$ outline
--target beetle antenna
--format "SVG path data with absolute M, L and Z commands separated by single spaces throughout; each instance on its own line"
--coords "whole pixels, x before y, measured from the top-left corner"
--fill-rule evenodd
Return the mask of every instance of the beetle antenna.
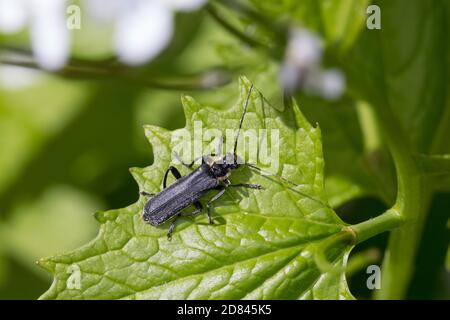
M 253 85 L 252 83 L 249 89 L 245 103 L 244 108 L 242 115 L 240 119 L 239 127 L 237 133 L 235 142 L 234 147 L 234 151 L 233 153 L 236 158 L 236 156 L 238 140 L 240 133 L 245 115 L 247 111 L 249 100 L 253 89 Z
M 275 178 L 281 181 L 289 184 L 295 187 L 299 187 L 300 185 L 280 176 L 275 174 L 271 172 L 260 168 L 252 164 L 246 163 L 245 165 L 261 174 L 261 175 L 274 177 Z M 317 202 L 328 207 L 330 206 L 324 203 L 320 200 L 310 196 L 302 192 L 297 190 L 292 190 L 299 194 L 307 198 Z
M 247 166 L 263 175 L 272 176 L 277 178 L 282 181 L 292 185 L 292 186 L 296 187 L 301 186 L 287 179 L 277 175 L 273 173 L 248 163 L 246 163 Z

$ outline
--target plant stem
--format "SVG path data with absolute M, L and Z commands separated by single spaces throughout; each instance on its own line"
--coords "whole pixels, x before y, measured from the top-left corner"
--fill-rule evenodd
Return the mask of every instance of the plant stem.
M 317 265 L 323 272 L 341 272 L 342 270 L 336 267 L 327 260 L 326 255 L 326 251 L 340 243 L 347 243 L 350 245 L 354 245 L 362 242 L 379 234 L 396 228 L 404 223 L 404 218 L 400 215 L 398 211 L 394 209 L 389 209 L 384 213 L 374 218 L 355 225 L 353 225 L 343 228 L 340 232 L 335 234 L 324 240 L 314 257 Z
M 352 226 L 350 228 L 355 232 L 356 236 L 356 243 L 360 243 L 376 235 L 393 229 L 401 225 L 403 221 L 403 218 L 396 209 L 390 209 L 382 214 L 374 218 Z
M 414 261 L 427 207 L 429 202 L 429 196 L 424 187 L 422 172 L 414 157 L 409 141 L 395 115 L 391 110 L 386 97 L 383 104 L 375 104 L 378 123 L 394 160 L 396 168 L 398 189 L 396 202 L 391 210 L 398 212 L 405 224 L 391 233 L 388 246 L 383 263 L 382 274 L 382 286 L 377 297 L 383 299 L 402 299 L 405 295 L 413 270 Z
M 215 68 L 200 72 L 195 74 L 183 75 L 174 75 L 162 77 L 145 74 L 139 74 L 126 66 L 119 64 L 113 59 L 105 61 L 92 61 L 72 58 L 64 67 L 59 70 L 51 73 L 59 76 L 72 79 L 76 78 L 81 79 L 99 79 L 103 80 L 122 79 L 129 83 L 156 89 L 169 90 L 209 90 L 226 84 L 231 81 L 231 75 L 225 69 Z M 11 55 L 0 56 L 0 63 L 7 65 L 34 69 L 46 72 L 40 68 L 38 64 L 34 61 L 30 52 L 22 49 L 0 47 Z

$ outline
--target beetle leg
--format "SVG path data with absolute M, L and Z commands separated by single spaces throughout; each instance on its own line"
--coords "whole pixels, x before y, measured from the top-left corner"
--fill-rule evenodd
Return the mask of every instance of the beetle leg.
M 260 185 L 256 184 L 250 184 L 243 183 L 239 184 L 232 184 L 228 186 L 231 187 L 241 187 L 245 188 L 261 190 L 265 188 L 264 187 Z
M 184 166 L 192 170 L 193 165 L 200 159 L 203 157 L 198 157 L 194 159 L 190 164 L 185 164 L 183 161 L 182 163 Z
M 180 172 L 175 167 L 171 166 L 167 169 L 167 170 L 164 176 L 163 181 L 163 187 L 165 190 L 167 183 L 167 181 L 168 173 L 171 172 L 173 176 L 177 179 L 180 179 L 182 177 Z
M 140 191 L 139 194 L 143 196 L 151 197 L 155 195 L 155 193 L 149 193 L 145 191 Z
M 193 203 L 196 208 L 197 209 L 192 212 L 187 214 L 184 214 L 181 216 L 185 217 L 189 217 L 197 215 L 203 211 L 203 207 L 201 203 L 198 201 L 197 201 Z
M 184 162 L 180 157 L 178 154 L 179 153 L 174 152 L 174 155 L 177 160 L 184 166 L 187 168 L 192 170 L 192 168 L 195 163 L 196 162 L 200 159 L 203 157 L 198 157 L 196 158 L 190 163 L 189 164 Z
M 218 199 L 223 195 L 226 189 L 226 187 L 224 186 L 219 186 L 221 187 L 219 192 L 209 200 L 206 206 L 207 208 L 207 212 L 210 225 L 214 223 L 211 217 L 211 204 Z
M 173 229 L 174 230 L 177 218 L 180 217 L 181 214 L 177 214 L 175 218 L 172 222 L 169 228 L 167 235 L 167 238 L 170 242 L 172 238 Z
M 200 213 L 203 209 L 203 208 L 202 204 L 198 201 L 197 201 L 193 203 L 196 208 L 196 210 L 191 213 L 184 215 L 180 213 L 176 215 L 175 219 L 172 222 L 169 228 L 168 232 L 167 237 L 169 241 L 171 240 L 173 231 L 175 227 L 176 220 L 180 217 L 185 217 L 194 216 Z

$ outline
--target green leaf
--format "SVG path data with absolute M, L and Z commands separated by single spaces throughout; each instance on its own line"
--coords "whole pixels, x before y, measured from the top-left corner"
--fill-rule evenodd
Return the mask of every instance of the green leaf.
M 326 101 L 320 98 L 309 96 L 305 94 L 299 94 L 295 97 L 301 102 L 302 111 L 312 123 L 320 123 L 320 127 L 323 134 L 324 158 L 327 164 L 325 172 L 325 185 L 330 205 L 335 208 L 355 198 L 366 196 L 379 196 L 387 203 L 391 203 L 396 192 L 395 187 L 395 178 L 389 170 L 391 163 L 380 150 L 379 134 L 374 126 L 374 118 L 371 113 L 363 110 L 369 109 L 347 97 L 337 101 Z M 266 60 L 265 56 L 259 52 L 244 50 L 238 46 L 228 46 L 222 52 L 227 63 L 237 68 L 244 61 L 246 65 L 239 67 L 241 72 L 251 76 L 254 81 L 263 91 L 267 100 L 274 105 L 280 104 L 283 99 L 279 89 L 281 84 L 277 82 L 279 66 L 272 62 Z M 216 91 L 213 95 L 218 96 Z M 349 162 L 354 164 L 349 166 Z
M 360 104 L 346 97 L 338 101 L 326 101 L 322 99 L 299 93 L 296 98 L 301 102 L 302 111 L 312 123 L 319 122 L 323 134 L 324 158 L 327 164 L 325 174 L 325 182 L 330 204 L 334 209 L 353 199 L 365 196 L 378 196 L 387 203 L 391 203 L 396 194 L 395 185 L 395 178 L 390 170 L 392 164 L 389 158 L 380 147 L 378 132 L 371 130 L 374 117 L 367 117 L 367 113 L 360 112 Z M 366 1 L 306 1 L 298 2 L 288 0 L 279 2 L 263 1 L 253 1 L 255 7 L 267 16 L 271 15 L 280 16 L 287 15 L 316 30 L 320 30 L 322 16 L 325 24 L 329 27 L 330 32 L 336 31 L 335 37 L 323 35 L 324 39 L 331 46 L 350 45 L 352 41 L 345 37 L 344 29 L 349 28 L 359 21 L 359 28 L 361 28 L 361 19 L 365 17 Z M 266 98 L 274 105 L 283 100 L 278 80 L 279 65 L 272 60 L 267 58 L 266 53 L 261 50 L 249 50 L 237 44 L 229 45 L 221 44 L 220 49 L 225 64 L 232 68 L 238 69 L 241 73 L 250 75 L 259 88 L 263 89 Z M 334 20 L 345 21 L 337 27 Z M 308 23 L 309 19 L 320 22 L 316 24 Z M 316 13 L 320 6 L 323 10 L 323 14 Z
M 252 173 L 246 168 L 241 168 L 230 177 L 233 183 L 248 182 L 262 184 L 266 190 L 229 190 L 215 205 L 213 211 L 214 225 L 208 225 L 205 213 L 193 219 L 182 218 L 177 221 L 172 240 L 167 240 L 168 223 L 155 227 L 145 224 L 140 216 L 147 198 L 142 197 L 135 203 L 125 208 L 96 213 L 96 219 L 102 224 L 97 238 L 83 247 L 69 253 L 40 260 L 39 264 L 54 274 L 53 284 L 41 299 L 283 299 L 313 298 L 320 299 L 352 298 L 345 280 L 344 270 L 351 245 L 345 241 L 332 241 L 346 231 L 345 225 L 328 205 L 324 191 L 322 150 L 320 130 L 310 125 L 296 105 L 282 112 L 270 107 L 258 91 L 254 90 L 251 96 L 248 113 L 243 124 L 244 129 L 278 129 L 280 153 L 278 174 L 298 184 L 294 189 L 268 177 Z M 172 132 L 153 126 L 145 126 L 145 132 L 153 147 L 154 163 L 149 167 L 130 170 L 143 191 L 160 192 L 162 178 L 172 159 L 172 153 L 175 143 L 172 139 L 174 134 L 193 132 L 194 121 L 202 121 L 203 128 L 218 129 L 224 133 L 227 128 L 236 129 L 250 85 L 248 80 L 240 79 L 240 100 L 235 106 L 223 111 L 203 107 L 188 96 L 182 98 L 186 119 L 186 127 Z M 73 269 L 80 270 L 80 289 L 68 288 L 67 283 Z M 188 169 L 180 167 L 183 175 Z M 210 141 L 203 141 L 205 148 Z M 277 144 L 272 140 L 272 149 Z M 239 144 L 238 153 L 242 150 Z
M 413 273 L 414 260 L 425 222 L 433 188 L 426 186 L 426 181 L 421 177 L 422 170 L 414 158 L 413 153 L 438 154 L 443 153 L 435 142 L 444 131 L 449 113 L 446 109 L 448 62 L 448 5 L 446 1 L 393 0 L 389 1 L 373 1 L 381 8 L 381 30 L 365 30 L 352 50 L 341 65 L 345 68 L 349 87 L 347 91 L 357 98 L 369 102 L 376 112 L 380 129 L 389 148 L 397 170 L 398 193 L 395 208 L 400 208 L 399 213 L 408 223 L 392 232 L 383 265 L 382 284 L 378 297 L 386 299 L 400 299 L 404 297 Z
M 323 101 L 318 98 L 300 94 L 298 99 L 302 102 L 302 111 L 312 121 L 320 123 L 321 129 L 323 133 L 324 157 L 327 164 L 326 169 L 326 189 L 330 204 L 335 208 L 357 197 L 370 196 L 378 196 L 389 204 L 395 194 L 395 181 L 388 169 L 391 164 L 381 151 L 378 134 L 376 128 L 369 129 L 373 126 L 373 117 L 365 111 L 366 107 L 347 98 L 335 102 Z
M 331 46 L 336 46 L 344 51 L 352 46 L 365 24 L 366 14 L 366 10 L 369 0 L 307 0 L 301 1 L 293 0 L 271 1 L 262 1 L 252 0 L 253 5 L 266 15 L 271 17 L 288 18 L 296 23 L 321 33 L 326 43 Z
M 338 44 L 344 50 L 349 48 L 354 42 L 365 24 L 366 18 L 366 9 L 369 3 L 369 0 L 319 0 L 321 16 L 325 38 L 332 44 Z
M 446 77 L 448 73 L 448 51 L 447 44 L 448 32 L 446 31 L 448 16 L 447 4 L 443 1 L 398 0 L 374 2 L 381 7 L 381 30 L 365 30 L 352 51 L 343 62 L 351 92 L 364 99 L 383 108 L 391 108 L 409 138 L 414 149 L 423 153 L 429 153 L 434 141 L 442 131 L 441 126 L 448 122 L 450 112 L 446 111 L 447 84 Z M 441 153 L 443 150 L 433 150 L 433 153 Z

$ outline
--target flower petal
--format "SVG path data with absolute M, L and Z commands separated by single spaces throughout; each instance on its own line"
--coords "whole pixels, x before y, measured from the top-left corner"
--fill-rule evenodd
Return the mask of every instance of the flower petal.
M 346 83 L 344 74 L 338 69 L 323 70 L 315 69 L 310 72 L 306 78 L 305 85 L 305 90 L 310 92 L 321 96 L 325 99 L 330 100 L 335 100 L 341 97 L 345 89 Z
M 196 10 L 203 6 L 207 1 L 205 0 L 164 0 L 167 4 L 169 6 L 174 10 L 187 11 Z
M 30 0 L 31 22 L 31 33 L 32 47 L 36 60 L 41 67 L 48 70 L 56 70 L 60 68 L 65 64 L 68 57 L 69 51 L 70 34 L 66 25 L 65 8 L 65 0 Z
M 304 29 L 293 29 L 289 40 L 286 59 L 289 64 L 297 66 L 299 68 L 309 68 L 315 65 L 319 64 L 322 58 L 322 46 L 320 38 L 314 34 Z
M 6 89 L 11 91 L 24 89 L 37 83 L 41 78 L 42 72 L 36 70 L 14 66 L 2 65 L 0 68 L 0 86 L 4 89 Z
M 14 33 L 19 31 L 25 26 L 27 18 L 27 14 L 26 9 L 24 5 L 25 4 L 23 0 L 0 0 L 0 32 L 9 33 Z
M 323 98 L 330 100 L 334 100 L 340 98 L 344 91 L 346 86 L 345 75 L 339 70 L 335 69 L 331 69 L 324 72 L 322 78 L 322 85 L 321 90 Z
M 119 17 L 116 26 L 115 45 L 120 59 L 127 64 L 138 65 L 147 62 L 159 54 L 168 45 L 173 33 L 173 15 L 169 8 L 163 1 L 151 0 L 142 1 L 138 0 L 133 0 L 130 4 Z
M 124 0 L 84 0 L 84 5 L 91 16 L 95 19 L 101 22 L 109 21 L 117 17 L 121 13 L 121 9 L 124 4 Z

